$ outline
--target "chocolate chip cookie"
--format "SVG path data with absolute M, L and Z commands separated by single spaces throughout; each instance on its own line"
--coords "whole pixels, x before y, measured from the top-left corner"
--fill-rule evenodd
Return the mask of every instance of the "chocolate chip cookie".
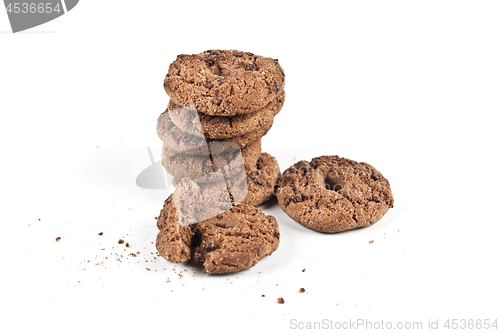
M 222 153 L 236 150 L 239 148 L 244 148 L 254 143 L 262 137 L 267 134 L 273 123 L 273 118 L 266 124 L 252 132 L 243 135 L 220 140 L 215 140 L 201 137 L 183 132 L 174 124 L 170 117 L 169 112 L 166 111 L 159 116 L 157 124 L 157 134 L 167 147 L 178 152 L 181 152 L 186 155 L 209 155 L 207 154 L 217 155 Z
M 277 59 L 267 58 L 250 53 L 233 50 L 209 50 L 202 53 L 193 55 L 179 55 L 170 66 L 164 82 L 164 88 L 175 104 L 182 106 L 195 105 L 196 111 L 215 116 L 231 116 L 250 113 L 263 108 L 273 100 L 277 99 L 284 89 L 285 81 L 285 75 Z
M 240 203 L 256 207 L 272 198 L 274 194 L 274 189 L 280 174 L 279 166 L 275 158 L 266 153 L 262 153 L 254 166 L 246 169 L 246 173 L 235 173 L 224 179 L 226 182 L 233 201 L 236 205 Z M 175 177 L 172 181 L 175 187 L 180 183 L 180 178 Z M 212 182 L 219 181 L 223 181 L 221 178 L 213 179 Z M 198 183 L 202 183 L 195 179 L 194 181 Z
M 280 236 L 277 220 L 272 216 L 264 214 L 259 208 L 241 204 L 224 213 L 197 224 L 196 232 L 200 237 L 201 241 L 197 250 L 194 255 L 194 261 L 204 266 L 204 273 L 218 274 L 236 272 L 253 266 L 264 257 L 270 255 L 278 248 Z
M 195 106 L 180 106 L 170 100 L 167 110 L 172 121 L 181 131 L 200 137 L 206 136 L 211 139 L 223 139 L 243 135 L 254 131 L 266 125 L 278 114 L 282 107 L 284 102 L 284 90 L 280 98 L 273 100 L 261 109 L 248 114 L 227 117 L 219 116 L 212 116 L 196 111 Z
M 332 233 L 369 226 L 380 220 L 389 209 L 393 207 L 394 201 L 389 182 L 382 174 L 369 164 L 335 156 L 323 156 L 315 158 L 310 162 L 300 161 L 286 170 L 278 181 L 278 186 L 276 196 L 281 207 L 292 219 L 313 230 L 328 233 Z
M 256 164 L 253 168 L 247 169 L 247 176 L 243 183 L 231 185 L 232 196 L 238 198 L 244 197 L 242 193 L 247 193 L 242 202 L 244 204 L 256 207 L 272 198 L 274 194 L 274 189 L 280 175 L 280 169 L 277 160 L 267 153 L 262 153 L 259 158 Z
M 261 139 L 253 144 L 243 149 L 212 156 L 208 155 L 187 155 L 175 151 L 169 148 L 164 144 L 162 150 L 162 163 L 167 172 L 178 179 L 186 177 L 190 178 L 199 183 L 219 181 L 224 181 L 224 174 L 226 177 L 242 171 L 246 168 L 250 168 L 255 165 L 261 153 Z M 218 149 L 218 144 L 214 142 L 214 146 Z

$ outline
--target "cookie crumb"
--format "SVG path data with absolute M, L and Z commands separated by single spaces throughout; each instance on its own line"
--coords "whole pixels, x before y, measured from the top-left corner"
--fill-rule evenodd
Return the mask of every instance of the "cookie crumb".
M 158 218 L 159 217 L 155 217 L 153 218 L 157 220 Z
M 263 297 L 265 297 L 265 295 L 260 296 Z
M 302 293 L 306 292 L 305 291 L 305 289 L 304 288 L 300 288 L 299 292 Z
M 305 272 L 305 269 L 303 269 L 302 272 Z
M 129 243 L 127 242 L 125 246 L 128 248 L 129 247 L 130 247 Z
M 97 235 L 102 236 L 103 234 L 103 232 L 101 232 Z
M 280 304 L 284 304 L 285 302 L 283 298 L 284 297 L 279 297 L 281 298 L 278 298 L 277 302 Z
M 370 244 L 374 243 L 374 240 L 369 241 L 369 245 Z
M 123 244 L 124 242 L 124 240 L 123 239 L 119 239 L 118 244 Z
M 41 221 L 40 217 L 38 220 L 39 221 Z M 399 231 L 399 230 L 398 229 L 398 231 Z
M 58 237 L 54 240 L 57 242 L 59 242 L 61 239 L 61 237 Z

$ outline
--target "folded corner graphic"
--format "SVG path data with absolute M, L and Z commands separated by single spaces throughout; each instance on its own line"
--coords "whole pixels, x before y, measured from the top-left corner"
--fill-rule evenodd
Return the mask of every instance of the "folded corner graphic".
M 163 168 L 160 160 L 155 163 L 152 152 L 150 147 L 147 147 L 148 151 L 151 162 L 151 165 L 144 170 L 137 176 L 136 181 L 136 185 L 142 188 L 147 189 L 167 189 L 166 180 L 163 173 Z
M 63 15 L 73 9 L 78 4 L 79 0 L 51 0 L 47 1 L 37 0 L 24 1 L 14 0 L 4 0 L 5 6 L 13 33 L 23 31 L 38 26 L 55 19 Z
M 173 203 L 176 209 L 179 220 L 182 225 L 194 224 L 221 214 L 243 201 L 248 194 L 246 172 L 241 148 L 237 145 L 230 142 L 206 140 L 197 110 L 194 106 L 188 106 L 166 112 L 159 117 L 158 122 L 159 135 L 164 141 L 162 160 L 167 171 L 174 177 L 176 189 L 173 195 Z

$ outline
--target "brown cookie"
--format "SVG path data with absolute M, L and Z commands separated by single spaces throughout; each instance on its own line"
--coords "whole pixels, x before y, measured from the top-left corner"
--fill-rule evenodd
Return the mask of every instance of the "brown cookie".
M 201 222 L 197 224 L 196 232 L 201 241 L 198 249 L 194 255 L 194 261 L 204 266 L 204 273 L 218 274 L 236 272 L 253 266 L 264 257 L 271 254 L 278 248 L 280 235 L 277 221 L 273 216 L 264 214 L 259 208 L 241 204 L 222 214 Z
M 331 233 L 369 226 L 379 221 L 388 210 L 393 207 L 394 201 L 389 182 L 382 174 L 369 164 L 335 156 L 324 156 L 315 158 L 311 162 L 301 161 L 286 170 L 278 181 L 277 196 L 281 208 L 294 220 L 311 229 L 322 232 Z
M 279 64 L 278 60 L 255 55 L 251 53 L 232 50 L 210 50 L 199 54 L 191 55 L 179 55 L 170 66 L 164 82 L 164 88 L 175 104 L 183 106 L 194 105 L 198 111 L 209 115 L 220 116 L 231 116 L 250 113 L 263 108 L 273 100 L 277 99 L 284 89 L 285 81 L 284 71 Z
M 193 179 L 205 177 L 207 181 L 212 181 L 218 179 L 223 178 L 223 174 L 222 170 L 215 171 L 209 155 L 201 156 L 196 156 L 186 155 L 182 153 L 179 153 L 169 148 L 164 143 L 162 150 L 162 164 L 167 172 L 175 177 L 180 178 L 188 177 Z
M 190 178 L 198 183 L 212 182 L 219 181 L 224 181 L 224 178 L 242 171 L 247 167 L 250 168 L 257 162 L 261 152 L 261 139 L 244 149 L 212 156 L 208 155 L 203 156 L 199 155 L 186 155 L 170 149 L 164 144 L 162 151 L 162 163 L 167 172 L 178 179 L 186 177 Z
M 242 173 L 237 173 L 225 178 L 232 200 L 236 204 L 240 203 L 256 207 L 272 198 L 274 194 L 274 189 L 280 174 L 279 166 L 275 158 L 266 153 L 262 153 L 254 166 L 250 168 L 246 168 L 246 174 Z M 172 181 L 175 187 L 180 183 L 181 179 L 175 177 Z M 196 179 L 195 182 L 200 183 Z M 221 181 L 220 177 L 218 180 Z
M 261 139 L 259 138 L 258 140 L 242 149 L 237 149 L 236 151 L 215 155 L 212 156 L 213 164 L 215 169 L 227 168 L 229 166 L 230 170 L 235 169 L 239 169 L 239 164 L 241 160 L 239 160 L 239 153 L 241 150 L 241 155 L 243 159 L 243 163 L 245 168 L 250 168 L 255 165 L 258 159 L 261 154 Z M 220 150 L 218 147 L 221 145 L 225 145 L 225 143 L 211 142 L 210 147 L 211 149 Z M 232 174 L 235 172 L 230 172 L 228 173 Z
M 254 167 L 250 169 L 247 169 L 246 189 L 247 193 L 245 199 L 241 202 L 244 204 L 256 207 L 272 198 L 274 194 L 274 189 L 280 175 L 280 169 L 277 160 L 272 156 L 267 153 L 262 153 Z M 242 197 L 239 191 L 245 191 L 245 183 L 240 183 L 239 186 L 231 186 L 232 192 L 232 196 L 238 198 Z
M 170 196 L 165 202 L 157 224 L 160 231 L 157 237 L 156 247 L 160 255 L 170 262 L 180 263 L 194 257 L 194 261 L 204 267 L 204 273 L 220 274 L 239 271 L 253 266 L 262 258 L 273 253 L 278 248 L 280 235 L 277 221 L 273 216 L 267 215 L 257 208 L 245 205 L 239 205 L 222 213 L 196 223 L 188 224 L 182 221 L 177 211 L 183 209 L 174 204 L 174 197 Z M 185 198 L 193 198 L 186 194 Z M 181 206 L 189 207 L 189 203 Z M 193 256 L 193 250 L 197 249 Z
M 205 138 L 191 135 L 181 131 L 172 121 L 170 117 L 169 112 L 165 111 L 159 117 L 157 121 L 157 133 L 159 137 L 164 143 L 164 145 L 173 150 L 187 154 L 192 152 L 194 153 L 189 155 L 209 155 L 209 149 Z
M 238 148 L 242 149 L 254 143 L 262 137 L 267 134 L 273 123 L 273 119 L 262 127 L 252 132 L 243 135 L 220 140 L 207 139 L 181 131 L 172 121 L 168 112 L 164 112 L 160 116 L 157 123 L 157 134 L 167 147 L 178 152 L 181 152 L 186 155 L 206 155 L 210 154 L 215 155 L 237 150 Z
M 231 201 L 234 205 L 240 204 L 244 201 L 247 196 L 248 192 L 247 181 L 247 176 L 245 172 L 236 173 L 228 176 L 222 177 L 219 179 L 214 179 L 207 183 L 203 178 L 201 181 L 198 179 L 184 178 L 180 178 L 174 177 L 172 180 L 172 184 L 177 188 L 183 181 L 188 179 L 199 186 L 202 187 L 213 184 L 224 184 L 227 188 L 228 194 L 230 195 Z
M 281 109 L 284 101 L 284 90 L 282 96 L 279 100 L 273 100 L 260 110 L 247 114 L 227 117 L 221 116 L 212 116 L 196 111 L 195 106 L 187 106 L 183 107 L 176 104 L 170 100 L 167 110 L 173 123 L 181 130 L 186 133 L 201 137 L 206 136 L 211 139 L 223 139 L 243 135 L 254 131 L 268 124 Z

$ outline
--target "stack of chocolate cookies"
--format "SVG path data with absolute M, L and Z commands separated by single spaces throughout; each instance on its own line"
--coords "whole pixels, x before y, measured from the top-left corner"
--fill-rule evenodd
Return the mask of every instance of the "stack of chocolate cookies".
M 272 127 L 275 116 L 281 111 L 285 98 L 285 75 L 277 60 L 234 50 L 210 50 L 200 54 L 190 55 L 180 55 L 170 66 L 164 82 L 164 89 L 170 97 L 168 108 L 158 119 L 157 130 L 159 137 L 163 140 L 162 163 L 165 168 L 173 177 L 173 182 L 176 187 L 183 179 L 193 181 L 200 189 L 203 196 L 209 201 L 213 201 L 208 208 L 213 208 L 213 204 L 220 208 L 220 212 L 227 210 L 227 205 L 233 206 L 240 203 L 257 206 L 271 198 L 280 172 L 276 159 L 261 150 L 261 139 Z
M 212 50 L 194 55 L 180 55 L 170 66 L 163 85 L 170 98 L 168 109 L 158 118 L 157 131 L 163 142 L 162 165 L 174 178 L 175 192 L 167 198 L 158 218 L 158 234 L 156 244 L 159 254 L 169 261 L 179 263 L 191 259 L 203 266 L 205 273 L 219 274 L 237 271 L 254 266 L 260 259 L 273 253 L 278 248 L 280 235 L 277 221 L 273 216 L 265 215 L 257 206 L 271 198 L 281 171 L 275 158 L 261 150 L 261 139 L 271 128 L 275 117 L 281 110 L 285 97 L 284 87 L 285 75 L 277 60 L 234 50 Z

